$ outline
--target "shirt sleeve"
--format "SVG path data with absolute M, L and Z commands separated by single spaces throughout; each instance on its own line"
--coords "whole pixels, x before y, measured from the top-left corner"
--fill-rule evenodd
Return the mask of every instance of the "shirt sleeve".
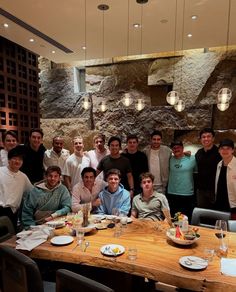
M 125 194 L 124 199 L 121 205 L 120 210 L 122 212 L 126 214 L 126 216 L 129 212 L 131 207 L 130 199 L 130 195 L 128 191 L 124 190 Z
M 52 217 L 55 213 L 56 216 L 60 216 L 65 215 L 71 211 L 71 197 L 66 187 L 64 187 L 64 189 L 63 193 L 61 197 L 60 205 L 60 209 L 56 211 L 56 212 L 52 214 Z
M 80 209 L 80 205 L 81 199 L 79 191 L 79 188 L 76 184 L 73 188 L 72 193 L 72 211 L 74 212 L 78 212 Z
M 30 192 L 29 192 L 26 197 L 23 204 L 22 215 L 22 222 L 25 229 L 29 229 L 31 225 L 34 226 L 36 225 L 36 223 L 34 219 L 35 205 L 35 203 L 33 199 L 33 194 Z

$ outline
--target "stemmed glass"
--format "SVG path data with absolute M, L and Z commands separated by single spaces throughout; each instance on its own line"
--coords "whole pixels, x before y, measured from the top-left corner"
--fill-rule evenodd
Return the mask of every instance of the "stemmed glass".
M 216 220 L 215 227 L 215 234 L 218 239 L 219 239 L 220 243 L 219 248 L 216 252 L 219 257 L 223 257 L 227 256 L 228 251 L 228 247 L 227 240 L 223 239 L 226 237 L 227 233 L 227 222 L 224 220 Z

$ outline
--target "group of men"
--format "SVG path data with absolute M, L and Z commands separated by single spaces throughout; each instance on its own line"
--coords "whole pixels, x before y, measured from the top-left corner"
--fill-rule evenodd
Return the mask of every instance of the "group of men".
M 17 140 L 10 143 L 16 135 L 9 131 L 3 136 L 4 148 L 0 152 L 0 216 L 6 215 L 11 219 L 15 227 L 19 216 L 25 228 L 51 220 L 58 216 L 64 215 L 71 211 L 78 212 L 82 204 L 91 202 L 92 212 L 100 214 L 112 214 L 114 208 L 125 214 L 129 214 L 137 218 L 148 218 L 154 220 L 164 220 L 163 209 L 170 209 L 172 217 L 177 212 L 181 212 L 191 218 L 192 211 L 195 206 L 212 209 L 231 211 L 234 219 L 236 212 L 236 164 L 234 154 L 234 144 L 232 140 L 226 139 L 220 142 L 219 149 L 214 144 L 214 131 L 208 127 L 200 132 L 200 140 L 203 147 L 194 155 L 185 151 L 182 141 L 173 141 L 169 147 L 162 144 L 162 133 L 156 129 L 150 136 L 150 145 L 145 148 L 143 152 L 138 150 L 138 136 L 128 134 L 125 149 L 121 150 L 121 139 L 113 135 L 108 141 L 108 150 L 105 146 L 105 137 L 102 133 L 94 136 L 94 149 L 87 152 L 84 149 L 83 138 L 79 136 L 72 138 L 73 150 L 72 154 L 64 148 L 64 139 L 59 136 L 53 137 L 52 148 L 47 150 L 43 145 L 43 132 L 39 129 L 31 129 L 28 145 L 17 145 Z M 194 187 L 194 173 L 197 173 L 196 185 Z M 195 190 L 197 190 L 197 195 L 195 198 Z

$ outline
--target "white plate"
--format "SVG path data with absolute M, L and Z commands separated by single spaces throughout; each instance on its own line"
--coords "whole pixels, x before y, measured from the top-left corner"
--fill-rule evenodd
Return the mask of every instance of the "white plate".
M 112 256 L 118 256 L 124 253 L 125 252 L 125 248 L 121 245 L 115 244 L 109 244 L 102 246 L 100 249 L 100 250 L 103 255 Z M 118 249 L 118 251 L 117 253 L 115 249 Z
M 174 242 L 175 243 L 181 245 L 190 245 L 196 242 L 200 237 L 201 236 L 197 237 L 194 237 L 196 238 L 192 240 L 188 240 L 177 238 L 173 235 L 171 234 L 170 230 L 167 230 L 166 234 L 168 238 Z
M 46 226 L 47 225 L 53 228 L 61 228 L 65 226 L 65 222 L 60 220 L 61 221 L 57 220 L 59 221 L 52 221 L 46 222 Z
M 133 219 L 130 217 L 127 218 L 127 223 L 129 223 L 133 222 Z
M 83 231 L 85 233 L 87 233 L 91 231 L 96 228 L 96 224 L 89 224 L 88 226 L 84 227 L 79 227 L 79 229 Z
M 94 219 L 98 220 L 102 220 L 106 218 L 106 216 L 105 215 L 93 214 L 90 216 Z
M 50 242 L 54 245 L 56 245 L 60 246 L 67 245 L 73 242 L 74 240 L 75 239 L 71 236 L 67 236 L 64 235 L 60 236 L 56 236 L 52 238 L 51 238 Z
M 100 230 L 107 229 L 107 224 L 103 223 L 97 223 L 96 225 L 96 229 Z
M 106 215 L 106 219 L 111 220 L 112 220 L 118 217 L 119 216 L 113 215 Z
M 179 259 L 180 266 L 181 265 L 186 268 L 194 270 L 200 270 L 204 269 L 208 266 L 208 262 L 205 260 L 199 257 L 193 256 L 184 256 Z

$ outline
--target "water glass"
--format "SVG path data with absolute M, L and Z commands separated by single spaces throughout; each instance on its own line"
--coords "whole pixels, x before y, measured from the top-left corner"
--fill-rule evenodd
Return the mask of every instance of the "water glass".
M 120 237 L 122 234 L 122 229 L 120 224 L 116 224 L 114 230 L 114 237 Z
M 203 252 L 203 257 L 206 261 L 211 262 L 213 260 L 214 254 L 215 253 L 214 249 L 206 248 L 205 248 Z
M 128 259 L 132 261 L 135 261 L 137 258 L 137 250 L 136 246 L 130 246 L 128 249 Z

